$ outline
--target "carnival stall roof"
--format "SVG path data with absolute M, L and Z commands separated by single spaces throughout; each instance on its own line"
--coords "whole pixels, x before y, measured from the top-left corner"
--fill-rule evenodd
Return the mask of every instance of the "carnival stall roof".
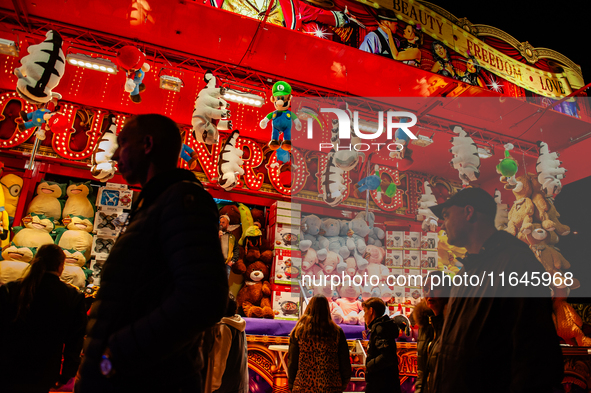
M 106 72 L 99 72 L 67 64 L 59 89 L 64 101 L 124 113 L 164 113 L 182 124 L 189 124 L 187 114 L 192 112 L 196 95 L 203 87 L 203 75 L 207 69 L 215 69 L 228 84 L 266 98 L 262 108 L 233 104 L 231 109 L 233 128 L 240 129 L 242 136 L 262 141 L 268 140 L 268 132 L 257 127 L 260 116 L 274 109 L 269 101 L 271 85 L 279 80 L 289 81 L 298 96 L 324 96 L 332 94 L 349 97 L 378 97 L 368 100 L 381 108 L 400 107 L 399 102 L 394 103 L 380 97 L 412 97 L 404 101 L 404 109 L 421 115 L 417 130 L 424 135 L 434 135 L 432 145 L 414 149 L 412 170 L 455 179 L 458 173 L 449 164 L 452 132 L 454 125 L 461 125 L 481 145 L 490 147 L 491 165 L 482 165 L 479 183 L 497 180 L 495 165 L 503 156 L 503 144 L 510 142 L 516 146 L 515 155 L 519 162 L 532 167 L 537 159 L 537 140 L 543 140 L 557 152 L 570 172 L 563 184 L 589 175 L 588 169 L 578 164 L 575 152 L 588 151 L 591 146 L 589 112 L 581 111 L 578 118 L 548 109 L 519 98 L 506 97 L 496 92 L 367 53 L 351 47 L 193 1 L 172 2 L 163 0 L 121 2 L 117 0 L 76 0 L 65 3 L 0 0 L 0 38 L 16 41 L 20 50 L 19 57 L 0 55 L 0 89 L 13 92 L 16 78 L 12 73 L 30 45 L 38 43 L 49 28 L 58 30 L 64 39 L 64 53 L 91 55 L 115 62 L 116 49 L 132 43 L 143 51 L 152 69 L 143 80 L 146 87 L 141 106 L 135 106 L 121 87 L 123 76 Z M 162 77 L 169 81 L 180 80 L 179 91 L 161 89 Z M 434 89 L 420 89 L 421 81 L 427 81 Z M 564 95 L 581 87 L 573 84 Z M 376 164 L 393 165 L 378 159 Z

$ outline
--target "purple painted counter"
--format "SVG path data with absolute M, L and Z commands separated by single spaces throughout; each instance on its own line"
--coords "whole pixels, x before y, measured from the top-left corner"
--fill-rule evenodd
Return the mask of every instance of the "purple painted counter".
M 294 328 L 296 321 L 277 320 L 252 318 L 244 318 L 246 321 L 246 334 L 257 335 L 282 336 L 288 336 L 292 329 Z M 364 325 L 347 325 L 343 324 L 339 325 L 343 330 L 347 339 L 351 340 L 356 339 L 362 339 L 362 332 L 364 329 Z

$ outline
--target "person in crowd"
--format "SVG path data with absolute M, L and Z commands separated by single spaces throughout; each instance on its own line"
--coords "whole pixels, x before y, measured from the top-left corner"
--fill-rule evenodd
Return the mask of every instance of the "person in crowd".
M 80 356 L 87 319 L 83 295 L 74 286 L 64 283 L 59 278 L 64 269 L 65 255 L 61 248 L 54 244 L 40 246 L 23 278 L 0 287 L 0 375 L 1 391 L 15 393 L 46 393 L 51 388 L 66 384 L 75 375 L 80 363 Z
M 419 336 L 417 346 L 417 376 L 415 384 L 415 393 L 429 393 L 433 392 L 432 382 L 438 355 L 441 333 L 443 326 L 445 311 L 449 298 L 449 293 L 451 289 L 450 283 L 443 279 L 446 274 L 440 271 L 436 271 L 429 274 L 423 284 L 423 290 L 424 298 L 415 308 L 411 317 L 419 325 Z M 431 277 L 435 275 L 439 276 L 439 280 L 434 281 L 439 285 L 431 287 Z
M 468 253 L 462 261 L 463 267 L 454 279 L 449 302 L 445 311 L 445 318 L 433 384 L 435 393 L 500 392 L 551 392 L 561 384 L 563 373 L 563 363 L 559 341 L 552 319 L 552 307 L 549 288 L 539 285 L 527 285 L 523 280 L 512 285 L 507 281 L 510 276 L 529 278 L 542 275 L 543 268 L 527 245 L 505 231 L 497 231 L 494 222 L 497 206 L 492 196 L 480 188 L 467 188 L 460 191 L 445 202 L 430 208 L 436 216 L 443 220 L 442 228 L 446 231 L 449 244 L 467 249 Z M 485 277 L 476 285 L 475 276 Z M 467 277 L 465 281 L 456 280 L 458 276 Z M 504 274 L 505 278 L 504 284 L 500 277 Z
M 303 315 L 299 320 L 290 335 L 290 340 L 288 356 L 288 381 L 291 392 L 296 393 L 310 393 L 314 392 L 333 393 L 339 393 L 345 390 L 351 378 L 351 366 L 348 346 L 345 335 L 342 329 L 331 320 L 330 306 L 326 297 L 322 295 L 315 295 L 310 301 Z
M 400 393 L 401 391 L 400 385 L 396 341 L 399 334 L 399 327 L 387 314 L 385 316 L 386 306 L 382 299 L 373 297 L 368 299 L 362 303 L 364 313 L 365 323 L 370 332 L 367 350 L 366 365 L 366 373 L 365 377 L 366 383 L 366 393 L 383 393 L 387 392 Z
M 227 301 L 228 285 L 219 238 L 219 214 L 214 201 L 191 171 L 176 168 L 181 146 L 179 127 L 169 118 L 156 114 L 136 115 L 127 121 L 117 138 L 118 147 L 113 156 L 124 179 L 130 184 L 141 184 L 142 190 L 131 211 L 127 226 L 114 245 L 103 267 L 100 289 L 91 310 L 88 336 L 85 343 L 84 355 L 76 391 L 89 393 L 156 391 L 177 392 L 202 392 L 201 370 L 203 365 L 201 343 L 204 330 L 214 325 L 223 317 Z
M 246 326 L 246 322 L 240 315 L 236 314 L 237 308 L 237 304 L 233 295 L 229 294 L 227 309 L 224 318 L 213 327 L 213 343 L 208 357 L 207 376 L 205 387 L 205 393 L 215 392 L 216 393 L 248 393 L 249 388 L 248 359 L 246 335 L 245 330 Z
M 226 215 L 222 215 L 220 218 L 220 229 L 219 233 L 222 251 L 226 265 L 227 273 L 229 277 L 231 267 L 234 263 L 238 261 L 239 257 L 239 247 L 238 242 L 234 235 L 229 232 L 230 217 Z

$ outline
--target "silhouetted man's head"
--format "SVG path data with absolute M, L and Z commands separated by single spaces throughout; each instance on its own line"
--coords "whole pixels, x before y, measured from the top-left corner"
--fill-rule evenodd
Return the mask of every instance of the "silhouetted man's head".
M 179 128 L 174 121 L 167 117 L 156 114 L 148 114 L 131 117 L 125 124 L 118 137 L 118 147 L 113 155 L 112 160 L 117 161 L 119 171 L 125 180 L 130 184 L 139 184 L 143 185 L 156 173 L 172 169 L 176 167 L 182 144 Z

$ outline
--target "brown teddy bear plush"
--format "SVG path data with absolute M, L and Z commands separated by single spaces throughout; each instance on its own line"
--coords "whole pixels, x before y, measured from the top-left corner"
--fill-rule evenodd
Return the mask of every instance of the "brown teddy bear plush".
M 524 241 L 525 241 L 525 234 L 521 232 L 523 227 L 529 228 L 529 224 L 533 223 L 533 218 L 535 211 L 535 206 L 531 199 L 533 191 L 532 184 L 529 175 L 524 175 L 517 177 L 517 184 L 513 191 L 516 199 L 508 215 L 508 227 L 504 230 Z
M 245 285 L 239 292 L 237 298 L 237 305 L 242 308 L 243 315 L 247 317 L 266 318 L 272 319 L 274 316 L 271 304 L 271 287 L 268 281 L 269 273 L 269 269 L 262 262 L 258 261 L 249 265 L 244 275 Z
M 531 226 L 531 233 L 525 235 L 527 241 L 537 258 L 542 264 L 547 272 L 553 274 L 557 272 L 562 272 L 566 269 L 570 268 L 570 263 L 563 257 L 561 253 L 554 248 L 551 244 L 555 244 L 558 240 L 557 236 L 555 233 L 547 231 L 538 223 L 533 223 Z
M 533 192 L 532 201 L 536 207 L 536 211 L 534 217 L 535 220 L 542 223 L 543 228 L 549 231 L 556 231 L 561 236 L 567 236 L 570 232 L 570 227 L 561 223 L 559 220 L 560 215 L 557 211 L 552 201 L 546 197 L 541 185 L 538 181 L 536 176 L 530 174 L 530 178 L 532 183 Z

